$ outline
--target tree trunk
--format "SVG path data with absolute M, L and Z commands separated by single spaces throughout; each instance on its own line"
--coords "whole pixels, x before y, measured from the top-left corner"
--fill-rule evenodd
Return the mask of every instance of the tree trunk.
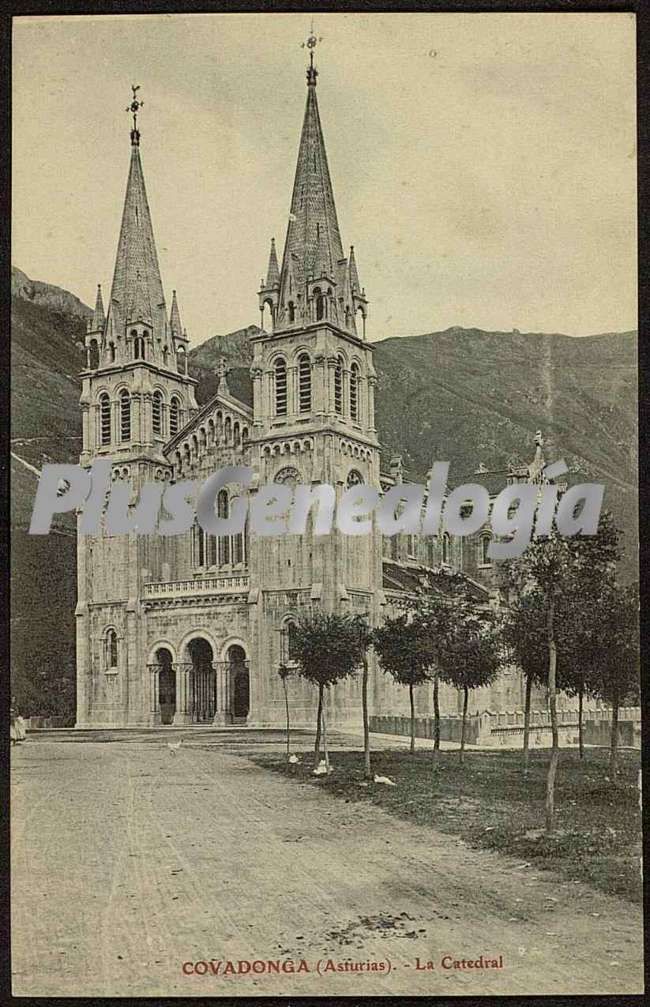
M 410 753 L 415 754 L 415 719 L 414 700 L 413 687 L 412 683 L 409 683 L 410 716 Z
M 610 774 L 613 780 L 618 772 L 619 765 L 618 752 L 618 733 L 619 711 L 619 699 L 618 690 L 615 686 L 612 697 L 612 715 L 610 745 Z
M 291 754 L 290 747 L 290 714 L 286 678 L 283 677 L 282 681 L 284 690 L 285 699 L 286 721 L 286 746 L 287 762 Z
M 367 695 L 368 685 L 368 663 L 366 658 L 363 662 L 362 683 L 362 705 L 363 727 L 364 749 L 364 773 L 365 779 L 369 780 L 373 779 L 371 765 L 369 731 L 368 699 Z
M 434 675 L 433 688 L 434 725 L 434 758 L 440 749 L 440 718 L 439 695 L 439 673 L 437 669 Z
M 529 747 L 530 725 L 531 703 L 532 686 L 533 682 L 532 676 L 526 676 L 525 697 L 524 722 L 523 745 L 524 773 L 527 776 L 529 769 Z
M 463 700 L 463 707 L 461 729 L 461 734 L 459 758 L 460 765 L 464 764 L 465 737 L 466 729 L 466 719 L 467 715 L 469 690 L 467 686 L 465 686 L 463 692 L 464 693 Z
M 326 712 L 327 700 L 327 695 L 324 692 L 322 703 L 322 736 L 324 757 L 326 766 L 328 770 L 330 765 L 327 738 Z
M 323 686 L 322 684 L 318 686 L 319 691 L 318 696 L 317 723 L 314 753 L 314 759 L 315 767 L 318 766 L 320 759 L 321 733 L 323 698 Z
M 549 834 L 553 832 L 554 824 L 554 796 L 555 780 L 559 757 L 559 742 L 556 697 L 556 679 L 557 653 L 554 632 L 554 597 L 550 596 L 547 617 L 547 637 L 549 653 L 548 697 L 552 736 L 552 746 L 546 784 L 546 797 L 545 808 L 546 830 Z
M 581 682 L 578 692 L 578 730 L 579 752 L 579 758 L 584 759 L 583 729 L 583 700 L 584 688 Z

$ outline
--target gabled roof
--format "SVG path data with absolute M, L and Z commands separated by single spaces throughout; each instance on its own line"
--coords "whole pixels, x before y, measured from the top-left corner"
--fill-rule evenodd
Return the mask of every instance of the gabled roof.
M 448 595 L 452 590 L 450 574 L 443 568 L 433 568 L 418 564 L 411 564 L 405 566 L 393 560 L 383 558 L 383 587 L 387 590 L 400 591 L 410 594 L 415 594 L 425 589 Z M 452 571 L 462 577 L 466 588 L 471 598 L 478 603 L 486 603 L 490 597 L 490 591 L 462 571 Z
M 253 418 L 253 409 L 245 403 L 229 394 L 218 391 L 215 395 L 204 404 L 164 446 L 164 452 L 168 454 L 175 449 L 176 445 L 200 426 L 209 414 L 220 407 L 240 415 L 246 422 L 252 424 Z

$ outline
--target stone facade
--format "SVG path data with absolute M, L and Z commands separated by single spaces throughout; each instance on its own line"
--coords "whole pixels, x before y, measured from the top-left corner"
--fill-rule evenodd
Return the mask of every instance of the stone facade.
M 89 365 L 82 375 L 83 465 L 104 454 L 113 460 L 113 478 L 130 480 L 135 500 L 144 482 L 203 479 L 225 465 L 252 466 L 258 486 L 273 482 L 334 485 L 337 496 L 357 481 L 384 488 L 404 479 L 398 458 L 383 472 L 375 426 L 376 379 L 371 345 L 366 340 L 367 299 L 360 283 L 353 249 L 343 252 L 316 98 L 316 70 L 311 67 L 286 243 L 280 267 L 273 241 L 267 271 L 258 295 L 264 328 L 253 338 L 253 409 L 230 393 L 225 365 L 221 367 L 218 393 L 199 409 L 187 367 L 187 341 L 175 292 L 167 314 L 140 158 L 140 132 L 131 132 L 131 161 L 110 301 L 105 317 L 100 289 L 86 339 Z M 179 537 L 79 535 L 77 630 L 78 689 L 77 726 L 237 723 L 271 725 L 284 723 L 284 696 L 277 668 L 290 659 L 290 623 L 312 606 L 364 615 L 377 626 L 421 570 L 451 565 L 465 570 L 482 601 L 490 602 L 492 572 L 481 535 L 468 539 L 363 536 L 350 538 L 337 531 L 316 538 L 308 521 L 306 534 L 272 538 L 244 535 L 214 538 L 197 527 Z M 406 694 L 371 663 L 369 697 L 374 714 L 404 712 Z M 333 689 L 328 716 L 335 725 L 360 722 L 360 684 L 353 679 Z M 492 688 L 472 697 L 482 708 L 509 709 L 522 703 L 521 676 L 514 670 Z M 295 677 L 289 683 L 294 723 L 314 723 L 316 690 Z M 238 487 L 220 493 L 216 507 L 222 515 L 237 504 Z M 444 685 L 440 693 L 443 712 L 457 712 L 457 694 Z M 430 690 L 419 689 L 417 714 L 429 715 Z

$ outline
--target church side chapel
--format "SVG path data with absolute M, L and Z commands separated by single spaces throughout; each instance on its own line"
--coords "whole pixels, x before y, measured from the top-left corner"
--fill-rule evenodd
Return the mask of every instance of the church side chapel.
M 313 35 L 308 42 L 307 95 L 285 243 L 280 263 L 273 239 L 258 297 L 263 327 L 252 338 L 252 408 L 231 393 L 225 361 L 220 361 L 218 393 L 199 408 L 187 363 L 188 343 L 175 290 L 168 308 L 161 278 L 140 153 L 138 87 L 133 87 L 130 165 L 110 297 L 105 311 L 100 287 L 86 338 L 87 366 L 82 374 L 83 466 L 104 455 L 113 461 L 113 479 L 129 479 L 136 497 L 144 482 L 204 479 L 226 465 L 252 466 L 257 484 L 331 483 L 338 494 L 360 482 L 385 489 L 406 479 L 399 457 L 383 467 L 375 423 L 376 377 L 367 329 L 368 304 L 352 246 L 346 252 L 341 239 L 317 98 Z M 494 572 L 487 552 L 488 532 L 462 539 L 408 535 L 348 537 L 336 530 L 325 536 L 303 535 L 263 538 L 247 534 L 210 537 L 196 523 L 190 533 L 174 536 L 78 535 L 77 676 L 77 727 L 214 724 L 283 725 L 284 699 L 278 668 L 291 662 L 292 625 L 310 606 L 363 615 L 376 626 L 421 579 L 447 567 L 463 570 L 479 604 L 495 603 Z M 471 711 L 522 708 L 521 674 L 512 668 L 493 686 L 473 693 Z M 406 713 L 408 697 L 370 660 L 371 713 Z M 338 684 L 330 700 L 329 719 L 337 726 L 360 723 L 360 684 L 354 679 Z M 289 682 L 293 723 L 311 725 L 315 717 L 315 689 L 295 676 Z M 217 513 L 226 518 L 242 489 L 232 485 L 218 494 Z M 453 688 L 441 687 L 442 713 L 457 714 L 460 700 Z M 431 716 L 431 689 L 417 689 L 417 714 Z M 499 483 L 530 475 L 525 469 L 491 475 Z

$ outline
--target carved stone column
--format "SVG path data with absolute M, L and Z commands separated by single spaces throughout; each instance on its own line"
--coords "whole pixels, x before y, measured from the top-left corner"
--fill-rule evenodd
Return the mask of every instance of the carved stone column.
M 374 401 L 375 389 L 377 382 L 376 376 L 370 375 L 368 378 L 368 427 L 369 431 L 374 433 L 376 431 L 375 422 L 375 414 Z
M 228 700 L 227 677 L 229 669 L 227 662 L 215 662 L 214 666 L 216 679 L 216 705 L 215 714 L 213 720 L 214 725 L 223 726 L 227 724 L 228 720 Z
M 160 666 L 157 665 L 150 668 L 151 673 L 150 682 L 150 720 L 151 726 L 159 726 L 161 722 L 159 696 L 159 678 Z
M 263 390 L 263 377 L 264 373 L 262 367 L 251 367 L 251 375 L 253 382 L 253 397 L 254 413 L 253 426 L 259 429 L 263 424 L 264 411 Z

